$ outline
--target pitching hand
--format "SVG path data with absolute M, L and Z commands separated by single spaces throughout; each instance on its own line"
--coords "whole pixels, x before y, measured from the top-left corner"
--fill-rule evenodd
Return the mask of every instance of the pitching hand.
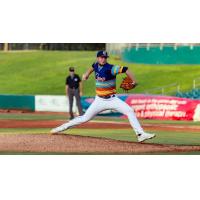
M 83 82 L 84 81 L 88 79 L 88 78 L 87 74 L 83 74 L 82 77 Z

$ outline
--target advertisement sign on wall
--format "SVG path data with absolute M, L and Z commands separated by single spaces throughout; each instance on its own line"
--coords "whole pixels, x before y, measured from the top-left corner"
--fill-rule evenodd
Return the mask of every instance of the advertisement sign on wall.
M 152 119 L 173 120 L 189 120 L 200 121 L 200 100 L 195 100 L 191 99 L 174 97 L 170 96 L 146 95 L 138 94 L 139 95 L 135 94 L 133 95 L 119 96 L 119 98 L 126 102 L 129 106 L 130 105 L 136 114 L 137 117 L 143 119 Z M 95 98 L 85 98 L 82 104 L 85 109 L 86 110 Z M 107 114 L 113 115 L 111 116 L 117 115 L 117 113 L 111 110 L 107 110 Z M 119 113 L 118 113 L 119 116 L 121 114 Z
M 137 117 L 147 119 L 156 119 L 177 120 L 191 120 L 200 121 L 200 111 L 199 113 L 200 100 L 195 100 L 184 98 L 172 97 L 168 96 L 140 95 L 129 95 L 126 100 L 127 103 L 132 107 L 135 112 L 137 116 Z
M 35 98 L 35 110 L 38 111 L 43 111 L 60 112 L 69 112 L 69 107 L 68 98 L 66 96 L 60 95 L 55 96 L 51 95 L 36 95 Z M 76 103 L 75 98 L 74 100 L 73 111 L 76 112 L 77 112 Z

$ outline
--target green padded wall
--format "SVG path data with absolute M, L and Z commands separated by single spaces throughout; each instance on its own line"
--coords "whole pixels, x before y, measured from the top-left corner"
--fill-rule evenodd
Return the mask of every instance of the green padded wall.
M 10 109 L 23 110 L 27 110 L 34 111 L 35 109 L 35 97 L 33 96 L 16 95 L 0 95 L 0 109 Z
M 149 51 L 146 47 L 139 47 L 138 49 L 134 48 L 125 48 L 122 54 L 122 58 L 124 61 L 136 63 L 153 64 L 200 64 L 200 46 L 194 46 L 192 50 L 189 46 L 184 46 L 182 47 L 177 47 L 176 51 L 173 47 L 163 47 L 162 51 L 159 47 L 150 47 Z

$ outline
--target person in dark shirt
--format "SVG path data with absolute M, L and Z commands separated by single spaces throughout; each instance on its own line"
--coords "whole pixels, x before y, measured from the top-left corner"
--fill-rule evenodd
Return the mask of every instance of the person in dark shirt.
M 72 119 L 74 118 L 73 109 L 72 111 L 73 105 L 73 101 L 75 95 L 76 100 L 77 108 L 78 106 L 79 115 L 83 115 L 83 113 L 81 103 L 81 97 L 83 93 L 82 92 L 82 83 L 80 78 L 76 73 L 75 75 L 75 71 L 74 67 L 70 67 L 69 70 L 69 76 L 67 76 L 66 81 L 66 95 L 68 96 L 69 102 L 69 107 L 70 119 Z

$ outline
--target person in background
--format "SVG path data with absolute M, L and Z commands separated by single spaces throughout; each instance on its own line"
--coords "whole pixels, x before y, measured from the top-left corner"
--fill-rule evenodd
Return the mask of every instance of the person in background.
M 73 109 L 73 100 L 75 95 L 76 100 L 77 108 L 78 106 L 79 115 L 83 115 L 83 113 L 81 103 L 81 97 L 83 93 L 82 90 L 82 83 L 80 78 L 79 75 L 75 74 L 75 70 L 74 67 L 70 67 L 69 70 L 69 76 L 66 77 L 66 95 L 68 96 L 69 102 L 69 107 L 70 119 L 72 119 L 74 118 Z

